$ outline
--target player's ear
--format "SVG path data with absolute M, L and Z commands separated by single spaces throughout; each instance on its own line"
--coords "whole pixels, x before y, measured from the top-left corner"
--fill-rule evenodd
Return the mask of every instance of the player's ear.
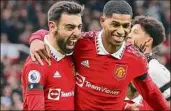
M 153 40 L 153 38 L 151 37 L 147 37 L 149 38 L 145 41 L 147 46 L 152 46 Z
M 54 21 L 49 21 L 48 23 L 49 31 L 53 32 L 54 34 L 57 30 L 57 27 Z
M 104 27 L 105 17 L 104 15 L 100 17 L 100 23 L 102 27 Z
M 54 25 L 53 21 L 48 21 L 48 25 L 50 33 L 51 31 L 52 33 L 54 29 Z

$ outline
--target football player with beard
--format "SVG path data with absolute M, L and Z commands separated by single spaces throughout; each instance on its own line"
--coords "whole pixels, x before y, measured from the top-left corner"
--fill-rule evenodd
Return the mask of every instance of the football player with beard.
M 99 32 L 92 31 L 83 33 L 78 41 L 75 46 L 73 54 L 76 70 L 76 77 L 75 106 L 76 110 L 122 110 L 128 107 L 128 106 L 124 104 L 124 99 L 126 95 L 126 91 L 128 86 L 131 81 L 134 81 L 134 84 L 139 91 L 150 106 L 157 110 L 168 110 L 169 108 L 166 102 L 161 93 L 157 87 L 153 82 L 150 77 L 148 73 L 148 69 L 146 57 L 135 47 L 131 44 L 127 44 L 125 41 L 127 36 L 129 33 L 131 28 L 132 14 L 132 9 L 129 4 L 125 1 L 119 1 L 111 0 L 105 4 L 102 17 L 100 18 L 100 22 L 103 29 Z M 45 30 L 40 30 L 33 34 L 30 40 L 31 44 L 31 53 L 34 61 L 35 53 L 45 51 L 44 44 L 41 40 L 43 40 L 45 34 L 42 33 L 49 33 Z M 42 48 L 37 48 L 36 45 L 40 45 L 38 46 Z
M 27 59 L 24 65 L 21 78 L 22 82 L 23 94 L 23 110 L 74 110 L 74 103 L 75 83 L 75 79 L 73 70 L 73 61 L 71 55 L 76 42 L 81 33 L 82 21 L 82 17 L 81 19 L 83 8 L 80 4 L 74 2 L 68 1 L 61 1 L 56 3 L 49 9 L 48 14 L 48 22 L 49 32 L 44 35 L 44 43 L 49 47 L 50 55 L 52 56 L 49 61 L 49 64 L 43 61 L 44 66 L 39 65 L 39 63 L 32 61 L 30 55 Z M 38 57 L 38 54 L 35 53 L 35 56 Z M 41 51 L 39 54 L 42 55 Z

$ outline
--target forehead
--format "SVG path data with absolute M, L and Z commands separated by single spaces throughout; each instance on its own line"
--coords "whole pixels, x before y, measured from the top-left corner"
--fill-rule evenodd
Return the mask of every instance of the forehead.
M 140 24 L 135 24 L 134 26 L 133 24 L 132 30 L 144 31 L 143 30 L 143 29 Z
M 131 15 L 123 14 L 113 14 L 111 15 L 113 16 L 109 17 L 110 21 L 114 21 L 124 23 L 128 23 L 129 22 L 130 23 L 132 19 L 132 16 Z
M 70 14 L 64 13 L 61 15 L 60 22 L 62 24 L 70 24 L 77 25 L 82 24 L 82 21 L 81 14 Z

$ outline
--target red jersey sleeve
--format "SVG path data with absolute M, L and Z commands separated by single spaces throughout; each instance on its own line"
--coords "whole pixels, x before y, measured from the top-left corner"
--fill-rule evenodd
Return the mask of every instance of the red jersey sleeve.
M 30 63 L 32 64 L 27 64 L 24 68 L 22 74 L 22 84 L 24 88 L 25 92 L 24 90 L 24 109 L 31 110 L 43 110 L 45 109 L 44 92 L 44 87 L 46 79 L 44 78 L 46 78 L 45 71 L 42 66 L 39 66 L 41 65 L 34 63 Z
M 137 72 L 137 76 L 140 76 L 144 74 L 147 74 L 148 70 L 148 64 L 147 60 L 144 55 L 140 55 L 142 56 L 140 57 L 139 58 L 136 62 L 136 66 L 135 67 Z
M 136 47 L 129 43 L 127 43 L 127 50 L 126 48 L 127 51 L 133 59 L 134 60 L 129 59 L 132 61 L 130 61 L 134 68 L 131 70 L 134 70 L 134 76 L 135 78 L 144 74 L 148 72 L 148 64 L 147 60 L 145 56 L 142 52 L 138 51 L 140 50 L 136 48 Z
M 34 39 L 38 39 L 43 40 L 44 36 L 48 34 L 48 31 L 43 29 L 41 29 L 37 31 L 31 35 L 29 39 L 29 43 L 31 43 Z
M 134 84 L 137 89 L 139 92 L 150 106 L 155 110 L 169 110 L 169 107 L 166 100 L 165 99 L 162 95 L 162 94 L 156 85 L 152 80 L 150 76 L 147 74 L 145 79 L 141 80 L 140 80 L 136 78 L 135 80 L 134 78 Z

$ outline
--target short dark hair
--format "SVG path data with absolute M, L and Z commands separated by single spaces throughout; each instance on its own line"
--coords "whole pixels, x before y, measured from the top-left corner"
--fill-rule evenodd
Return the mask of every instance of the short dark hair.
M 60 18 L 62 14 L 62 13 L 73 14 L 81 14 L 82 16 L 83 8 L 80 4 L 76 3 L 78 2 L 70 1 L 59 1 L 57 2 L 53 5 L 51 7 L 48 12 L 48 21 L 52 20 L 53 21 L 58 21 Z
M 148 34 L 153 38 L 153 42 L 152 47 L 153 48 L 157 46 L 162 43 L 165 39 L 165 29 L 162 23 L 158 20 L 152 17 L 148 16 L 136 16 L 132 22 L 132 25 L 139 24 L 140 24 L 140 25 L 144 30 L 147 34 Z
M 131 15 L 133 15 L 132 8 L 126 1 L 122 0 L 118 1 L 120 0 L 110 0 L 110 1 L 106 3 L 103 10 L 103 14 L 106 16 L 112 16 L 113 13 L 120 14 L 125 14 L 133 16 Z

